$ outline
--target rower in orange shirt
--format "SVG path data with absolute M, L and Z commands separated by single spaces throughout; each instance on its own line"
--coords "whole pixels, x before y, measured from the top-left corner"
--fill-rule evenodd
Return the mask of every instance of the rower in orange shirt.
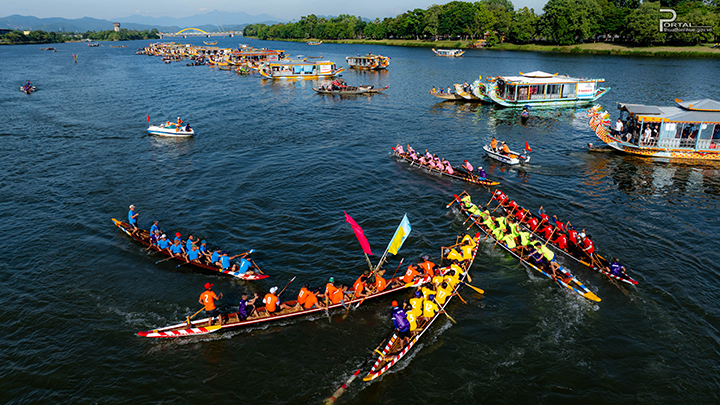
M 433 277 L 434 273 L 433 270 L 436 265 L 432 262 L 429 261 L 429 256 L 425 255 L 424 254 L 423 258 L 424 261 L 418 265 L 424 270 L 424 275 L 426 276 Z
M 310 292 L 308 288 L 309 288 L 309 284 L 305 283 L 301 289 L 298 294 L 297 303 L 295 307 L 299 308 L 303 305 L 304 305 Z
M 384 290 L 386 288 L 387 284 L 387 280 L 385 280 L 382 276 L 385 272 L 385 270 L 383 269 L 377 272 L 375 276 L 375 281 L 374 285 L 375 289 L 376 292 L 380 292 Z
M 347 286 L 343 284 L 332 292 L 329 298 L 332 305 L 333 304 L 337 304 L 342 303 L 344 307 L 344 304 L 345 294 L 347 291 Z
M 413 282 L 418 275 L 421 274 L 417 271 L 418 267 L 411 264 L 408 268 L 404 275 L 401 277 L 402 281 L 406 284 Z
M 210 325 L 214 324 L 214 317 L 220 315 L 220 311 L 216 308 L 215 301 L 222 298 L 223 294 L 221 292 L 219 298 L 211 289 L 213 285 L 212 283 L 206 283 L 204 287 L 206 291 L 201 294 L 199 298 L 199 303 L 205 306 L 204 307 L 206 314 L 210 320 Z M 220 319 L 220 323 L 222 324 L 222 319 Z
M 307 294 L 304 301 L 304 305 L 303 306 L 305 310 L 310 309 L 315 306 L 316 307 L 320 307 L 320 305 L 318 301 L 316 293 L 312 292 L 308 290 Z
M 365 283 L 367 280 L 367 276 L 363 275 L 354 283 L 353 288 L 354 294 L 354 298 L 361 298 L 365 296 L 366 295 L 364 292 L 365 287 Z
M 281 310 L 288 308 L 289 306 L 283 303 L 279 303 L 279 296 L 274 295 L 278 288 L 275 286 L 270 289 L 268 295 L 267 293 L 263 299 L 263 303 L 265 304 L 265 309 L 268 317 L 279 308 Z

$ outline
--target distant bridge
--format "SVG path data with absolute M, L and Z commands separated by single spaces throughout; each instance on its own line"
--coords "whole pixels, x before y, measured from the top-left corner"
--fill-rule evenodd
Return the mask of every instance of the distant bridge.
M 203 36 L 207 37 L 218 36 L 224 36 L 233 37 L 236 35 L 242 35 L 242 32 L 237 31 L 219 32 L 207 32 L 197 28 L 186 28 L 177 32 L 165 33 L 162 32 L 158 34 L 161 38 L 166 37 L 181 37 L 186 38 L 189 36 L 196 37 Z

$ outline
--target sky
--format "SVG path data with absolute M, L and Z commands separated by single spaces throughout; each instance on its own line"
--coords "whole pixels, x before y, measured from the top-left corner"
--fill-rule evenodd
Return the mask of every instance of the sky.
M 114 2 L 93 0 L 33 0 L 17 1 L 3 0 L 3 4 L 0 8 L 0 17 L 16 14 L 33 16 L 41 18 L 60 17 L 72 19 L 84 17 L 90 17 L 110 20 L 137 14 L 155 17 L 186 17 L 214 10 L 229 12 L 244 12 L 252 15 L 265 14 L 285 20 L 297 20 L 302 16 L 311 14 L 322 15 L 330 15 L 349 14 L 369 18 L 393 17 L 406 11 L 418 8 L 425 9 L 433 4 L 446 4 L 449 0 L 432 1 L 424 0 L 368 0 L 348 2 L 329 0 L 264 0 L 260 1 L 214 0 L 127 0 Z M 513 0 L 516 9 L 524 7 L 534 8 L 536 13 L 540 13 L 546 0 Z

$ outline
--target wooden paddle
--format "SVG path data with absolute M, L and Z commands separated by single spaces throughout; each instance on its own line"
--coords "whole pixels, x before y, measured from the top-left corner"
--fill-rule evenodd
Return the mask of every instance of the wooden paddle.
M 260 269 L 252 259 L 248 260 L 251 262 L 260 273 L 260 274 L 264 274 L 261 269 Z
M 467 303 L 459 293 L 460 292 L 458 292 L 456 287 L 453 287 L 453 290 L 456 295 L 460 298 L 463 303 L 467 305 Z
M 445 310 L 441 309 L 440 310 L 440 312 L 444 313 L 448 318 L 450 320 L 454 323 L 457 324 L 457 323 Z M 433 301 L 439 306 L 437 307 L 442 308 L 442 306 L 437 302 L 435 298 L 433 298 Z
M 203 307 L 194 314 L 192 316 L 188 316 L 186 319 L 187 324 L 190 326 L 192 326 L 190 320 L 196 316 L 206 308 Z
M 404 257 L 403 257 L 397 267 L 395 271 L 389 281 L 392 282 L 393 278 L 394 279 L 396 274 L 402 264 L 404 260 Z
M 294 276 L 280 292 L 277 296 L 278 298 L 278 302 L 280 296 L 291 283 L 295 280 L 296 276 Z
M 175 258 L 175 256 L 171 256 L 169 257 L 158 261 L 154 264 L 160 264 L 158 263 L 164 262 L 171 259 Z
M 479 288 L 469 284 L 463 281 L 460 281 L 462 284 L 467 286 L 471 288 L 477 292 L 481 294 L 483 294 L 485 293 L 484 290 L 483 290 Z

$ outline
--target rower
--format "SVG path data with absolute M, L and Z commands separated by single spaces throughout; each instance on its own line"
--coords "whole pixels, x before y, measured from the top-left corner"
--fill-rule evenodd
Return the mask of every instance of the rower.
M 197 261 L 200 257 L 200 253 L 199 249 L 197 245 L 193 244 L 191 248 L 187 253 L 187 259 L 188 263 L 193 261 Z
M 211 265 L 212 264 L 213 264 L 219 267 L 221 267 L 220 260 L 221 249 L 217 248 L 212 254 L 210 258 Z
M 436 300 L 439 305 L 444 305 L 447 299 L 454 295 L 455 295 L 453 287 L 448 284 L 447 282 L 443 281 L 437 290 Z
M 342 304 L 344 308 L 345 306 L 345 294 L 347 291 L 347 286 L 343 284 L 340 285 L 340 286 L 333 291 L 329 297 L 330 303 L 333 304 Z
M 275 295 L 275 293 L 279 287 L 275 286 L 269 289 L 269 293 L 264 296 L 263 301 L 265 305 L 265 310 L 267 314 L 267 317 L 271 316 L 278 308 L 278 306 L 281 311 L 285 309 L 290 307 L 284 303 L 279 303 L 279 297 Z
M 582 242 L 582 250 L 589 255 L 591 259 L 594 260 L 594 258 L 593 254 L 595 250 L 594 245 L 590 238 L 590 235 L 588 235 L 583 237 Z
M 424 271 L 424 275 L 432 277 L 433 275 L 433 270 L 436 265 L 432 262 L 429 261 L 429 255 L 425 255 L 421 258 L 423 258 L 423 262 L 418 264 Z
M 422 310 L 417 311 L 414 309 L 406 302 L 404 306 L 405 314 L 406 312 L 406 317 L 410 325 L 410 330 L 411 335 L 414 334 L 414 331 L 417 330 L 417 318 L 422 312 Z
M 513 200 L 509 200 L 505 205 L 505 207 L 504 207 L 508 213 L 508 214 L 513 212 L 514 210 L 518 208 L 518 207 L 517 203 Z
M 420 273 L 417 271 L 418 267 L 412 264 L 410 264 L 401 279 L 404 284 L 408 284 L 414 282 L 416 278 Z
M 551 240 L 551 242 L 555 244 L 559 249 L 564 250 L 567 248 L 567 236 L 563 233 L 559 233 L 555 240 Z
M 254 303 L 259 297 L 257 293 L 254 294 L 254 298 L 250 300 L 247 299 L 248 295 L 244 293 L 241 295 L 241 299 L 238 306 L 238 320 L 242 321 L 248 318 L 248 316 L 257 316 L 257 312 Z
M 380 269 L 375 275 L 375 280 L 374 287 L 376 292 L 380 292 L 384 290 L 386 288 L 387 284 L 387 280 L 386 280 L 382 277 L 385 273 L 385 269 Z
M 365 283 L 370 272 L 366 271 L 365 272 L 362 276 L 361 274 L 360 278 L 353 284 L 353 293 L 355 298 L 359 298 L 364 296 L 367 295 L 362 292 L 365 288 Z
M 545 223 L 549 221 L 549 217 L 548 216 L 545 212 L 543 208 L 543 206 L 541 206 L 538 211 L 538 215 L 541 219 L 540 224 L 541 224 Z
M 211 255 L 208 250 L 207 244 L 205 240 L 202 240 L 200 245 L 199 247 L 200 253 L 201 255 L 204 259 L 209 261 L 211 257 Z
M 309 289 L 309 284 L 305 283 L 301 289 L 298 294 L 298 297 L 296 301 L 296 308 L 298 308 L 302 306 L 305 302 L 310 292 Z
M 154 220 L 153 223 L 150 228 L 150 233 L 153 234 L 157 231 L 157 232 L 161 233 L 158 226 L 159 222 L 158 220 Z
M 527 221 L 527 225 L 530 230 L 534 232 L 538 227 L 539 225 L 539 223 L 536 217 L 532 215 L 529 215 L 529 219 Z
M 396 352 L 400 352 L 409 341 L 410 339 L 410 324 L 407 318 L 405 311 L 399 307 L 397 301 L 392 301 L 392 313 L 391 315 L 393 324 L 396 330 L 396 334 L 399 340 L 399 347 Z
M 416 313 L 419 315 L 422 311 L 423 302 L 424 300 L 422 292 L 418 290 L 419 291 L 415 291 L 413 298 L 410 299 L 409 302 L 412 309 L 411 311 Z
M 575 248 L 577 248 L 578 242 L 578 233 L 575 229 L 574 226 L 570 225 L 568 231 L 568 238 L 571 246 Z
M 395 150 L 399 155 L 403 155 L 405 154 L 402 146 L 398 143 L 396 146 Z
M 167 235 L 166 234 L 162 234 L 162 235 L 159 240 L 158 239 L 157 245 L 160 250 L 165 250 L 167 253 L 172 255 L 172 253 L 169 248 L 170 247 L 170 243 L 167 239 Z
M 137 219 L 139 215 L 139 213 L 135 212 L 135 206 L 130 204 L 129 209 L 128 216 L 129 224 L 132 230 L 131 233 L 132 236 L 135 236 L 138 230 L 137 223 Z
M 169 249 L 172 255 L 176 258 L 185 258 L 187 262 L 187 257 L 185 256 L 185 252 L 183 247 L 178 238 L 177 237 L 172 245 L 171 245 Z
M 478 176 L 479 180 L 485 180 L 487 179 L 487 175 L 483 168 L 481 167 L 479 167 L 478 170 Z
M 440 271 L 436 270 L 435 275 L 432 279 L 432 285 L 434 288 L 436 292 L 439 286 L 443 282 L 444 278 L 441 272 Z
M 467 261 L 472 259 L 475 247 L 474 241 L 473 240 L 472 244 L 466 241 L 462 242 L 460 243 L 462 243 L 460 248 L 462 252 L 462 258 L 457 260 L 460 261 Z
M 508 233 L 499 240 L 504 243 L 510 250 L 514 250 L 517 246 L 516 242 L 515 241 L 515 237 L 511 234 L 513 233 Z
M 152 246 L 156 246 L 160 238 L 160 231 L 158 230 L 153 231 L 155 232 L 150 232 L 149 244 L 148 251 Z
M 334 284 L 334 277 L 330 277 L 327 284 L 326 285 L 325 290 L 323 295 L 326 299 L 326 301 L 327 301 L 337 288 Z
M 540 229 L 536 231 L 537 234 L 541 234 L 546 240 L 550 238 L 553 233 L 553 228 L 550 223 L 545 223 L 543 227 L 542 225 Z
M 220 311 L 216 308 L 215 301 L 222 298 L 223 294 L 221 292 L 219 298 L 212 290 L 213 283 L 206 283 L 204 286 L 205 290 L 200 296 L 198 302 L 203 305 L 204 305 L 204 309 L 209 319 L 209 325 L 213 325 L 214 321 L 213 317 L 220 315 Z M 223 320 L 219 319 L 221 325 Z
M 227 251 L 222 251 L 219 258 L 220 266 L 223 270 L 231 268 L 230 267 L 230 258 Z
M 616 277 L 621 277 L 625 274 L 626 268 L 620 264 L 617 258 L 614 258 L 612 263 L 610 265 L 610 275 Z
M 252 267 L 252 263 L 248 260 L 244 258 L 240 258 L 240 263 L 233 263 L 230 269 L 231 272 L 242 275 L 253 275 L 256 273 L 252 270 L 248 270 Z
M 189 235 L 187 241 L 186 240 L 186 245 L 185 247 L 187 252 L 189 252 L 190 251 L 193 244 L 196 244 L 194 240 L 192 239 L 194 239 L 193 235 Z
M 497 145 L 497 141 L 495 137 L 492 137 L 491 144 L 490 142 L 490 147 L 493 152 L 497 152 L 498 150 Z
M 462 167 L 464 169 L 469 173 L 472 174 L 474 169 L 472 165 L 467 161 L 469 160 L 464 160 Z
M 499 204 L 501 205 L 505 204 L 503 203 L 509 198 L 499 189 L 495 191 L 495 192 L 492 199 L 498 201 Z
M 554 216 L 553 214 L 553 219 L 555 223 L 555 225 L 561 233 L 565 233 L 565 227 L 564 223 L 560 222 L 555 214 Z
M 445 277 L 444 281 L 449 285 L 454 288 L 460 281 L 459 279 L 460 275 L 464 273 L 461 267 L 457 265 L 453 265 L 447 273 L 445 273 Z
M 435 301 L 435 294 L 430 294 L 424 302 L 423 305 L 423 312 L 422 317 L 427 319 L 431 319 L 438 313 L 442 312 L 439 307 Z
M 463 255 L 460 253 L 454 248 L 450 248 L 445 250 L 445 258 L 451 260 L 459 260 L 457 261 L 463 260 Z

